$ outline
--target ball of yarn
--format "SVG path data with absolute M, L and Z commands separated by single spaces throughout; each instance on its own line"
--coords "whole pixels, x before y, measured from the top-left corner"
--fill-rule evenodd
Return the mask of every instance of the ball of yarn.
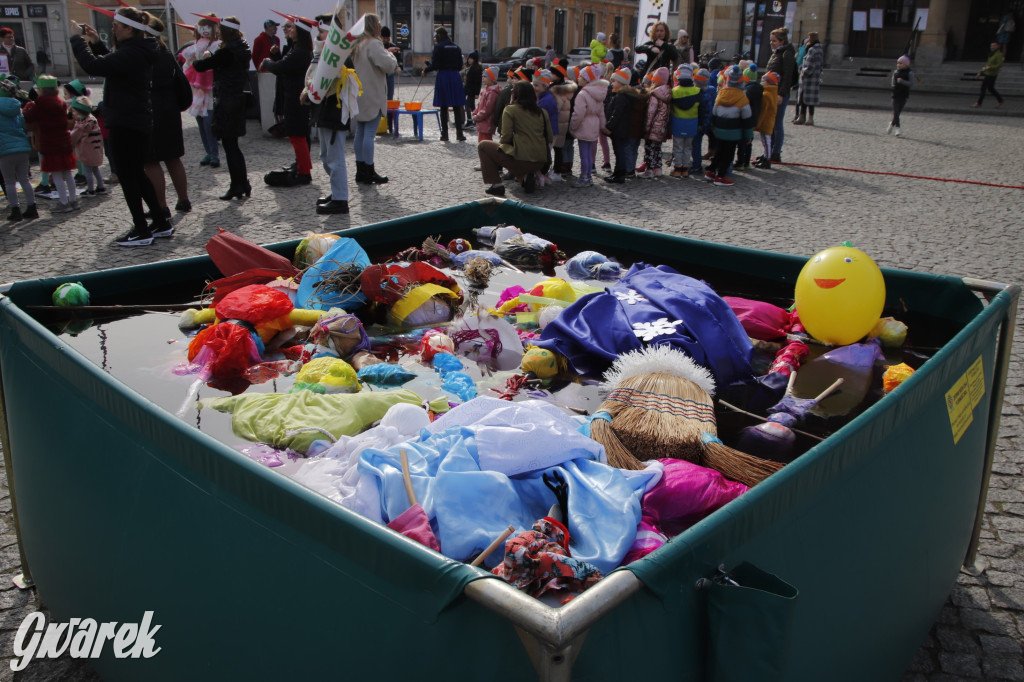
M 53 304 L 57 306 L 82 306 L 89 305 L 90 297 L 89 293 L 81 283 L 75 282 L 66 282 L 57 287 L 52 296 Z
M 449 252 L 453 253 L 462 253 L 471 250 L 472 246 L 468 240 L 461 238 L 455 238 L 450 241 L 447 246 Z

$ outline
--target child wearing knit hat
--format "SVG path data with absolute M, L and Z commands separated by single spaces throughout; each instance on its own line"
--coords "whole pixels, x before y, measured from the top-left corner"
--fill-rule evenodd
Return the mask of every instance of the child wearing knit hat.
M 645 135 L 645 154 L 644 158 L 645 170 L 639 177 L 649 179 L 660 177 L 663 163 L 662 154 L 662 145 L 669 133 L 671 90 L 669 83 L 669 70 L 665 67 L 659 67 L 650 75 L 650 84 Z
M 573 187 L 579 188 L 593 186 L 592 176 L 597 142 L 601 129 L 606 127 L 604 103 L 608 93 L 608 83 L 600 78 L 601 68 L 597 65 L 591 64 L 579 70 L 579 82 L 581 86 L 576 99 L 570 122 L 570 131 L 578 142 L 580 154 L 580 174 Z
M 643 115 L 646 110 L 646 96 L 638 89 L 630 85 L 632 74 L 628 67 L 620 67 L 610 76 L 612 95 L 605 101 L 606 124 L 603 132 L 610 138 L 615 158 L 615 166 L 611 176 L 604 178 L 606 182 L 620 184 L 624 183 L 628 173 L 635 168 L 636 150 L 640 132 L 634 129 L 634 113 L 639 108 Z
M 558 106 L 550 89 L 556 79 L 550 70 L 539 70 L 533 76 L 533 87 L 537 97 L 537 104 L 548 116 L 552 131 L 552 143 L 548 149 L 550 161 L 554 135 L 558 135 Z M 538 172 L 537 186 L 542 187 L 556 180 L 549 176 L 550 167 Z M 557 181 L 563 181 L 559 175 Z
M 756 65 L 744 68 L 742 78 L 744 91 L 748 99 L 751 109 L 751 119 L 755 124 L 758 119 L 762 104 L 763 86 L 757 81 L 756 70 Z M 753 138 L 744 138 L 738 143 L 735 170 L 742 171 L 750 170 L 753 145 Z M 739 66 L 743 66 L 742 60 Z
M 769 71 L 761 79 L 762 94 L 760 111 L 756 119 L 755 130 L 759 135 L 765 153 L 754 162 L 754 166 L 758 168 L 771 169 L 771 140 L 778 108 L 777 95 L 779 80 L 778 74 Z
M 607 46 L 605 45 L 606 37 L 605 33 L 599 32 L 589 45 L 591 52 L 591 63 L 598 64 L 603 61 L 607 53 Z
M 478 141 L 492 140 L 496 125 L 494 118 L 496 103 L 502 88 L 497 84 L 497 70 L 493 67 L 489 67 L 482 70 L 481 78 L 482 90 L 476 107 L 472 113 L 472 119 L 476 125 Z
M 737 64 L 723 70 L 724 78 L 724 86 L 718 93 L 713 111 L 713 124 L 718 146 L 711 167 L 706 174 L 706 178 L 718 186 L 731 186 L 735 183 L 726 176 L 734 157 L 738 142 L 752 136 L 753 123 L 749 102 L 741 87 L 742 83 L 742 72 Z
M 701 97 L 698 112 L 698 135 L 693 139 L 692 160 L 690 171 L 690 177 L 699 178 L 703 170 L 702 162 L 703 158 L 711 158 L 707 155 L 703 155 L 703 138 L 707 135 L 709 152 L 713 151 L 715 143 L 712 122 L 712 115 L 715 99 L 717 95 L 717 88 L 710 83 L 710 72 L 704 68 L 699 68 L 693 75 L 694 84 L 701 89 Z
M 548 177 L 555 183 L 564 179 L 562 175 L 563 171 L 568 170 L 565 166 L 566 157 L 565 148 L 571 138 L 568 134 L 568 130 L 572 107 L 572 102 L 577 90 L 576 83 L 567 77 L 569 72 L 564 58 L 555 60 L 550 70 L 555 79 L 550 89 L 558 108 L 558 133 L 554 135 L 553 150 L 553 163 Z M 568 160 L 571 169 L 572 148 L 570 143 Z
M 698 133 L 698 117 L 701 92 L 692 79 L 693 73 L 689 64 L 681 64 L 674 73 L 675 86 L 672 90 L 671 125 L 673 144 L 673 177 L 688 177 L 691 164 L 692 140 Z

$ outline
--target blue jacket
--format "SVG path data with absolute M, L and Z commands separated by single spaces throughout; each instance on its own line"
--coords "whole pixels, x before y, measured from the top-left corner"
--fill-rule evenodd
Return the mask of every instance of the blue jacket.
M 551 125 L 553 135 L 556 136 L 559 134 L 558 129 L 558 107 L 553 95 L 549 91 L 545 91 L 543 95 L 537 99 L 537 103 L 540 108 L 548 113 Z
M 706 133 L 711 131 L 713 109 L 717 94 L 717 88 L 713 86 L 709 86 L 702 90 L 698 113 L 699 129 L 701 133 Z
M 0 97 L 0 156 L 26 152 L 31 150 L 20 103 L 17 99 L 6 97 Z

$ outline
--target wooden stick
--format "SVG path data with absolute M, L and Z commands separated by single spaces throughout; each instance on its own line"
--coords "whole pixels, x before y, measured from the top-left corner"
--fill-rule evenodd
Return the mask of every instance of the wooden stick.
M 838 378 L 832 385 L 827 388 L 813 400 L 816 404 L 818 403 L 830 395 L 843 384 L 844 380 L 843 378 Z
M 478 566 L 496 549 L 504 543 L 511 534 L 515 532 L 515 527 L 511 525 L 480 554 L 469 564 L 472 566 Z
M 402 473 L 405 486 L 411 505 L 416 505 L 418 504 L 412 484 L 408 456 L 405 449 L 401 449 L 400 453 Z
M 785 392 L 786 395 L 792 395 L 797 373 L 794 369 L 790 374 Z

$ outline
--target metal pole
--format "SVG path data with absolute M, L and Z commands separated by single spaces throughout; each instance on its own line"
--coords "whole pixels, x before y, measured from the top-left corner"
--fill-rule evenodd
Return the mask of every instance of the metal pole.
M 1000 326 L 993 378 L 993 382 L 989 412 L 983 475 L 973 530 L 961 571 L 972 576 L 977 576 L 983 573 L 987 567 L 987 562 L 977 557 L 978 549 L 994 455 L 996 448 L 1002 408 L 1010 361 L 1019 297 L 1022 288 L 1018 285 L 1006 285 L 965 278 L 964 283 L 974 290 L 982 292 L 988 301 L 1001 292 L 1006 292 L 1011 299 L 1007 312 Z

